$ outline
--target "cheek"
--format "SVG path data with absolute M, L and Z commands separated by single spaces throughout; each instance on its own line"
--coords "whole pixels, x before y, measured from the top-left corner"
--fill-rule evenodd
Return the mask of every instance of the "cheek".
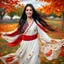
M 33 11 L 30 12 L 33 14 Z
M 29 15 L 32 15 L 33 13 L 34 12 L 30 12 Z

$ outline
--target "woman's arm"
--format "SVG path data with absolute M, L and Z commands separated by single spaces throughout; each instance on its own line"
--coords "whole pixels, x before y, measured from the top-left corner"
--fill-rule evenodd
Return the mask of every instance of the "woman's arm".
M 50 38 L 46 32 L 42 29 L 43 28 L 37 25 L 38 34 L 40 35 L 40 39 L 43 43 L 50 42 L 50 43 L 53 42 L 57 42 L 62 41 L 60 39 L 56 39 Z
M 18 33 L 20 29 L 18 26 L 16 29 L 10 32 L 4 32 L 0 33 L 2 38 L 3 38 L 8 42 L 6 43 L 10 46 L 15 46 L 19 44 L 22 39 L 19 39 L 22 37 L 18 37 L 22 35 L 20 34 L 18 34 Z

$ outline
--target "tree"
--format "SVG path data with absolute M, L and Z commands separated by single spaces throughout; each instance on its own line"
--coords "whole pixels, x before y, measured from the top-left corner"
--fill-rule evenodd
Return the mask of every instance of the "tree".
M 18 4 L 20 5 L 16 7 L 17 11 L 16 12 L 12 11 L 9 13 L 8 14 L 11 18 L 12 19 L 14 15 L 21 16 L 24 9 L 24 5 L 22 4 Z
M 13 11 L 11 12 L 16 12 L 17 10 L 15 6 L 17 5 L 19 1 L 17 0 L 0 0 L 0 9 L 3 9 L 0 11 L 0 17 L 2 14 L 1 13 L 4 13 L 3 15 L 5 15 L 5 13 L 11 13 L 9 12 Z M 0 19 L 2 19 L 1 17 Z M 3 10 L 3 11 L 2 12 L 2 10 Z
M 49 17 L 52 16 L 55 18 L 58 17 L 57 15 L 52 12 L 49 16 Z M 59 17 L 60 17 L 60 16 L 59 15 Z
M 44 13 L 42 13 L 42 8 L 38 7 L 37 9 L 36 7 L 36 11 L 42 16 L 40 17 L 47 18 L 47 15 Z
M 24 4 L 22 4 L 18 6 L 17 9 L 16 15 L 21 16 L 24 9 Z
M 40 0 L 38 1 L 47 2 L 49 4 L 45 6 L 42 6 L 42 12 L 44 12 L 48 15 L 52 13 L 53 12 L 58 16 L 62 16 L 62 22 L 63 20 L 62 24 L 62 28 L 64 31 L 64 0 Z
M 13 17 L 16 13 L 17 12 L 12 12 L 12 11 L 8 14 L 11 18 L 11 21 Z

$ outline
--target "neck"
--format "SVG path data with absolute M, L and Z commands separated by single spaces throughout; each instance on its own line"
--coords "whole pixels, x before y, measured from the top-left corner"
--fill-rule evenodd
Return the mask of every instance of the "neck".
M 31 17 L 27 17 L 27 20 L 30 25 L 30 21 L 31 22 L 33 18 Z
M 30 17 L 27 17 L 27 20 L 32 20 L 34 18 Z

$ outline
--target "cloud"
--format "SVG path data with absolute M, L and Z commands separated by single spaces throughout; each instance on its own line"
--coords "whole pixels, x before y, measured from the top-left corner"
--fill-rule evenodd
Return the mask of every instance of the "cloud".
M 48 4 L 44 2 L 37 2 L 34 0 L 29 1 L 31 0 L 24 0 L 20 2 L 20 4 L 24 4 L 25 5 L 29 3 L 33 4 L 33 5 L 35 8 L 40 7 L 43 5 L 44 5 Z
M 35 0 L 31 0 L 32 1 L 30 2 L 35 2 Z M 22 0 L 25 1 L 30 1 L 30 0 Z

